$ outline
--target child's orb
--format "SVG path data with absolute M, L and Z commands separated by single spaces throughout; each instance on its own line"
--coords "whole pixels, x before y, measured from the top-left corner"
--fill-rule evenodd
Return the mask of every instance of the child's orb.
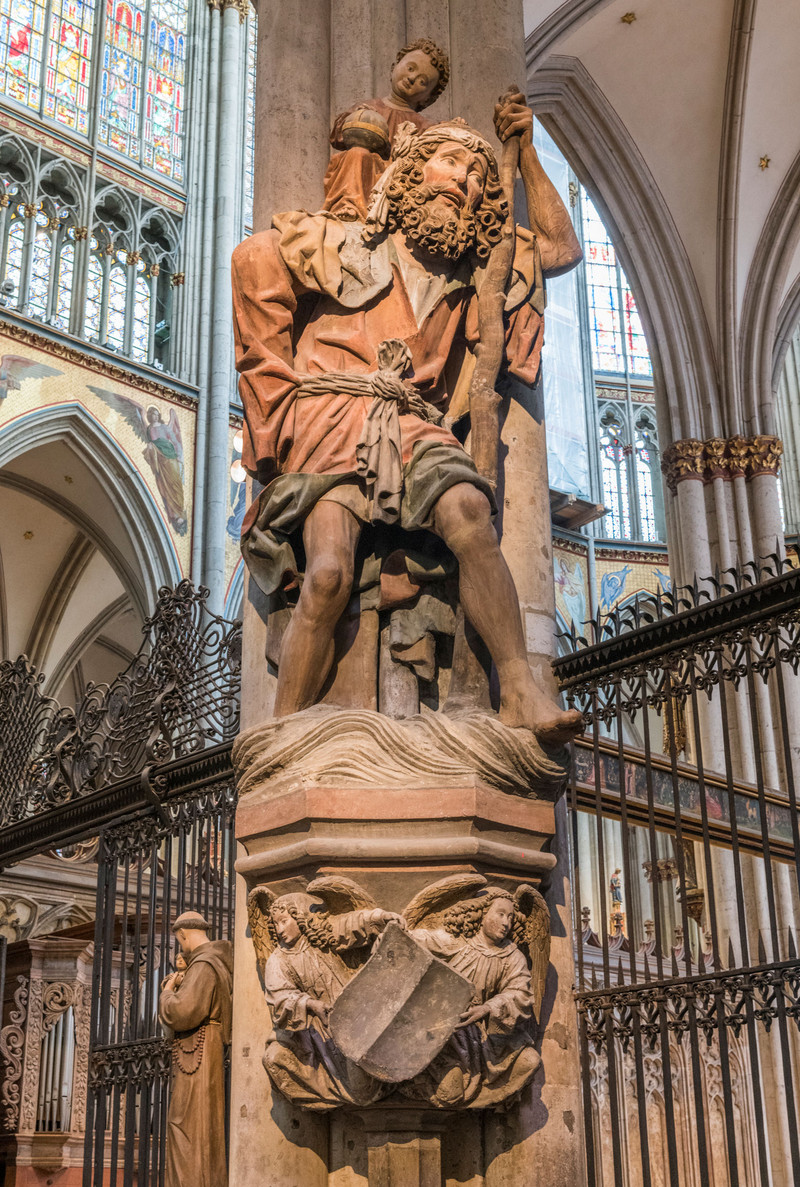
M 379 154 L 383 157 L 388 157 L 390 148 L 390 137 L 388 123 L 380 113 L 364 105 L 354 110 L 343 124 L 342 140 L 346 148 L 360 147 Z

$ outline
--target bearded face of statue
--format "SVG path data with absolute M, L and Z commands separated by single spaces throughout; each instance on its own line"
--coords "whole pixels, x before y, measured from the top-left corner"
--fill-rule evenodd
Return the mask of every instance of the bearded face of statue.
M 396 216 L 400 227 L 412 244 L 435 256 L 455 261 L 475 245 L 477 233 L 477 215 L 483 199 L 487 168 L 485 157 L 454 141 L 448 141 L 439 146 L 436 151 L 415 173 L 422 180 L 407 187 L 396 201 Z

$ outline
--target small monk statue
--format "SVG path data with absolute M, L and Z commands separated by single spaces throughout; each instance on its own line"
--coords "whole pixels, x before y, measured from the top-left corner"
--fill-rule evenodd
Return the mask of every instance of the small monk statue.
M 159 1000 L 159 1017 L 173 1044 L 172 1081 L 167 1128 L 165 1187 L 228 1187 L 225 1147 L 225 1089 L 224 1052 L 231 1039 L 233 946 L 225 940 L 210 941 L 208 922 L 198 912 L 186 912 L 176 919 L 171 929 L 178 942 L 185 967 L 176 959 L 176 971 L 164 979 Z
M 346 221 L 366 220 L 369 194 L 384 170 L 400 126 L 410 121 L 419 132 L 433 123 L 419 113 L 437 100 L 448 84 L 450 67 L 447 53 L 430 40 L 422 37 L 399 49 L 391 75 L 391 92 L 389 96 L 361 101 L 336 117 L 330 137 L 332 147 L 343 151 L 332 158 L 324 179 L 325 199 L 324 208 Z

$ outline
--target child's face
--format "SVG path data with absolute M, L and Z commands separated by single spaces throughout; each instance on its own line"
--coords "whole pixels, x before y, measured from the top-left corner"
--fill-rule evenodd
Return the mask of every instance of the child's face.
M 392 72 L 391 81 L 393 92 L 407 103 L 412 109 L 417 110 L 428 102 L 439 81 L 439 72 L 433 65 L 428 55 L 419 50 L 414 50 L 402 58 L 395 66 Z
M 187 967 L 186 961 L 183 954 L 180 950 L 176 956 L 175 963 L 175 967 L 177 971 L 184 971 Z

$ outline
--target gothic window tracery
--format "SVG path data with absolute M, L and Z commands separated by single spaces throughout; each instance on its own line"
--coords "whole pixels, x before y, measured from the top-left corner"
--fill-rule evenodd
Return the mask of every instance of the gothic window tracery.
M 179 182 L 183 180 L 185 88 L 188 0 L 105 0 L 104 8 L 94 0 L 0 0 L 0 95 L 21 104 L 38 115 L 114 151 L 163 176 Z M 99 77 L 93 82 L 93 58 L 101 56 Z M 95 104 L 93 89 L 99 88 Z
M 169 367 L 173 289 L 170 281 L 177 268 L 177 253 L 181 231 L 179 222 L 167 211 L 113 184 L 98 180 L 92 202 L 87 192 L 88 176 L 39 148 L 29 153 L 24 143 L 12 135 L 0 138 L 0 179 L 4 186 L 0 207 L 0 304 L 8 308 L 166 371 Z M 87 218 L 92 228 L 81 224 Z
M 590 324 L 590 339 L 594 371 L 652 378 L 652 367 L 638 309 L 632 292 L 618 260 L 614 245 L 590 196 L 583 188 L 581 196 L 582 224 Z

